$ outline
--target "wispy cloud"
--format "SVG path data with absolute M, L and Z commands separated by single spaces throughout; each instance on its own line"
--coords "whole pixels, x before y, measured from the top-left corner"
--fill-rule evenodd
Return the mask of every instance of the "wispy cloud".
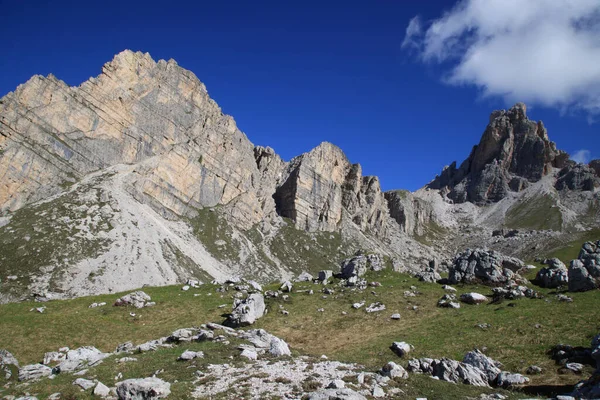
M 585 149 L 581 149 L 570 155 L 570 159 L 576 162 L 586 164 L 590 162 L 591 160 L 591 153 L 589 150 Z
M 562 111 L 582 109 L 590 115 L 600 114 L 600 6 L 599 0 L 462 0 L 439 18 L 424 24 L 418 16 L 410 20 L 402 46 L 417 51 L 419 60 L 426 63 L 436 63 L 448 68 L 444 81 L 454 85 L 473 85 L 480 88 L 484 96 L 501 96 L 508 102 L 520 101 L 558 108 Z

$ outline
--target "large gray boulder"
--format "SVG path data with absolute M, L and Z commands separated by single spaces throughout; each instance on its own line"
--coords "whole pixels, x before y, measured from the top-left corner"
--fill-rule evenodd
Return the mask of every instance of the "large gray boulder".
M 463 359 L 463 363 L 470 365 L 479 369 L 485 373 L 490 384 L 494 384 L 498 376 L 501 372 L 500 368 L 502 365 L 501 363 L 492 359 L 484 354 L 480 351 L 476 349 L 467 353 Z
M 358 255 L 345 260 L 341 263 L 341 278 L 346 279 L 356 276 L 359 277 L 364 275 L 368 270 L 368 261 L 366 255 Z
M 529 378 L 517 373 L 501 372 L 497 378 L 497 384 L 498 386 L 507 388 L 517 386 L 523 385 L 529 382 L 530 380 Z
M 142 291 L 136 291 L 123 296 L 115 301 L 114 306 L 133 306 L 136 308 L 142 308 L 148 305 L 151 301 L 151 297 Z
M 130 379 L 117 383 L 116 390 L 119 400 L 150 400 L 166 398 L 171 393 L 170 388 L 170 383 L 164 381 L 158 378 L 151 377 L 153 378 L 134 379 Z
M 71 372 L 82 369 L 86 367 L 94 366 L 102 362 L 102 360 L 109 356 L 109 353 L 104 353 L 92 346 L 85 346 L 80 348 L 68 351 L 65 358 L 54 370 L 58 373 Z
M 568 276 L 568 272 L 566 266 L 557 258 L 553 258 L 546 261 L 547 266 L 541 269 L 538 272 L 536 276 L 536 282 L 539 286 L 547 288 L 555 288 L 566 285 L 569 279 Z
M 489 387 L 488 378 L 485 372 L 469 364 L 462 363 L 457 361 L 445 358 L 439 360 L 435 360 L 431 363 L 432 373 L 433 376 L 441 380 L 456 383 L 462 383 L 476 386 Z
M 449 270 L 449 282 L 453 284 L 460 283 L 471 283 L 498 284 L 505 283 L 512 280 L 518 280 L 522 279 L 518 274 L 525 266 L 524 262 L 516 258 L 507 256 L 497 252 L 480 249 L 472 250 L 468 249 L 456 256 Z
M 262 329 L 255 329 L 240 333 L 240 338 L 247 340 L 255 347 L 257 352 L 262 353 L 267 351 L 272 355 L 276 357 L 292 355 L 289 347 L 285 341 L 269 333 Z
M 595 289 L 600 287 L 600 241 L 594 242 L 586 242 L 580 251 L 578 259 L 572 260 L 568 271 L 569 291 L 586 291 Z
M 258 319 L 262 317 L 265 313 L 265 309 L 266 309 L 263 295 L 259 293 L 250 294 L 246 299 L 235 299 L 232 312 L 228 318 L 227 323 L 233 326 L 245 326 L 253 324 Z
M 52 375 L 52 369 L 42 364 L 33 364 L 31 365 L 27 365 L 19 369 L 19 373 L 18 377 L 19 381 L 26 381 L 35 380 Z

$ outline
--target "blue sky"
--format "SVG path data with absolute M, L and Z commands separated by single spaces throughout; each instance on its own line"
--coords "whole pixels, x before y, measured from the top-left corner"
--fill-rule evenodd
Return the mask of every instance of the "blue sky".
M 486 15 L 478 15 L 477 0 L 467 0 L 454 9 L 456 1 L 261 1 L 195 2 L 119 1 L 85 2 L 77 1 L 27 2 L 16 0 L 0 0 L 0 35 L 3 39 L 3 55 L 0 59 L 0 95 L 4 95 L 34 74 L 52 73 L 72 86 L 100 73 L 101 66 L 124 48 L 149 52 L 155 60 L 174 58 L 182 67 L 192 70 L 206 85 L 209 92 L 227 114 L 231 114 L 253 143 L 272 146 L 285 160 L 306 151 L 327 140 L 341 147 L 352 162 L 362 163 L 364 174 L 378 175 L 385 190 L 400 188 L 415 190 L 430 181 L 446 164 L 464 159 L 479 140 L 492 110 L 509 106 L 517 100 L 527 100 L 530 118 L 544 121 L 551 139 L 570 154 L 587 149 L 587 158 L 600 157 L 597 100 L 577 88 L 585 87 L 598 92 L 600 80 L 593 72 L 573 69 L 536 42 L 539 37 L 522 31 L 522 26 L 489 27 Z M 489 29 L 514 32 L 524 55 L 533 54 L 534 60 L 494 51 L 496 43 L 489 40 Z M 579 57 L 573 64 L 582 65 L 595 61 L 597 40 L 565 61 Z M 464 56 L 480 50 L 488 64 L 475 64 Z M 473 23 L 487 39 L 473 38 Z M 560 27 L 555 15 L 548 15 L 549 26 Z M 574 19 L 590 10 L 573 10 Z M 478 47 L 465 48 L 463 43 L 475 43 Z M 597 29 L 596 19 L 586 25 Z M 574 37 L 583 44 L 588 37 Z M 574 76 L 583 78 L 570 83 Z

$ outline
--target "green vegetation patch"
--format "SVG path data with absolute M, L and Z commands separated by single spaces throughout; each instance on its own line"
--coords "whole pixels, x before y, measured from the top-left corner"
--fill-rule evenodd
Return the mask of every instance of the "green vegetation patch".
M 548 229 L 557 231 L 561 230 L 562 224 L 562 215 L 556 203 L 555 199 L 548 195 L 540 196 L 529 199 L 525 199 L 509 208 L 505 217 L 505 224 L 507 228 L 514 229 L 521 229 L 544 230 Z

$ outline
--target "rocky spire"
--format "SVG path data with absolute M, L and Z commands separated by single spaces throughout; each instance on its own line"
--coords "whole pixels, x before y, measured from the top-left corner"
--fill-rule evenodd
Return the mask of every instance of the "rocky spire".
M 553 168 L 562 168 L 568 159 L 568 154 L 556 148 L 555 143 L 549 140 L 546 128 L 541 121 L 537 122 L 527 119 L 525 103 L 518 103 L 508 110 L 497 110 L 491 114 L 489 123 L 478 145 L 474 146 L 469 157 L 456 169 L 456 161 L 447 167 L 427 187 L 444 190 L 450 198 L 456 202 L 470 201 L 478 204 L 498 201 L 505 197 L 509 191 L 519 191 L 551 172 Z

